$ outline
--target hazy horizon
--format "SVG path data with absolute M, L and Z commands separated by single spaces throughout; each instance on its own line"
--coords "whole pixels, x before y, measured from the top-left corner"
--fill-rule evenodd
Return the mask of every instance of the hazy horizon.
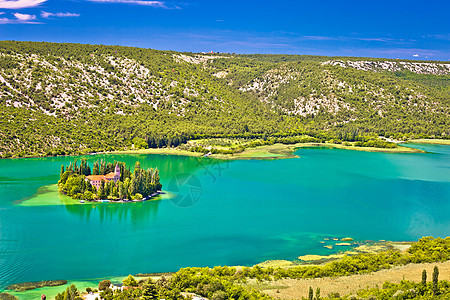
M 112 0 L 73 0 L 67 1 L 45 0 L 0 0 L 0 40 L 36 41 L 115 45 L 187 52 L 219 52 L 249 54 L 255 53 L 369 57 L 381 58 L 448 61 L 450 57 L 450 26 L 447 15 L 450 5 L 447 1 L 438 1 L 428 4 L 418 1 L 373 1 L 361 3 L 353 0 L 340 3 L 327 0 L 319 3 L 311 1 L 244 1 L 210 2 L 202 0 L 184 1 Z

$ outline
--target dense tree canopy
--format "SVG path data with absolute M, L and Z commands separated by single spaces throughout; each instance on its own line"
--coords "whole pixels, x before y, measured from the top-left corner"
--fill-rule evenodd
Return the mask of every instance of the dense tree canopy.
M 140 167 L 140 163 L 136 162 L 133 173 L 128 166 L 122 162 L 118 162 L 108 163 L 102 160 L 94 162 L 92 172 L 86 158 L 82 158 L 79 166 L 77 160 L 65 167 L 61 165 L 60 179 L 58 183 L 61 192 L 75 199 L 93 200 L 97 199 L 122 200 L 139 200 L 149 196 L 160 190 L 162 186 L 160 182 L 159 171 L 152 168 L 145 170 Z M 120 178 L 117 182 L 102 180 L 100 187 L 97 189 L 86 176 L 93 175 L 104 175 L 114 171 L 116 165 L 118 165 L 120 170 Z

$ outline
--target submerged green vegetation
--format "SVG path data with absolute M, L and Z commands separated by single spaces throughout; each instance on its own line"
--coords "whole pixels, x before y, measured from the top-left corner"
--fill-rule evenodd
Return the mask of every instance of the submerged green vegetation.
M 63 193 L 75 199 L 91 200 L 102 199 L 106 199 L 114 201 L 123 200 L 139 200 L 145 198 L 154 194 L 162 188 L 158 169 L 151 168 L 146 170 L 140 168 L 140 162 L 136 162 L 133 173 L 128 166 L 123 162 L 118 162 L 108 163 L 102 160 L 94 162 L 92 172 L 86 158 L 82 158 L 79 166 L 77 160 L 65 167 L 61 165 L 60 179 L 58 182 L 59 190 Z M 107 180 L 101 176 L 103 178 L 93 178 L 98 181 L 101 181 L 97 189 L 90 181 L 89 175 L 106 175 L 114 172 L 117 167 L 119 171 L 119 177 L 116 181 L 111 179 Z
M 186 145 L 187 141 L 209 138 L 237 138 L 281 142 L 277 139 L 295 139 L 306 135 L 315 140 L 356 143 L 360 146 L 394 148 L 392 143 L 380 140 L 379 136 L 403 140 L 411 138 L 446 138 L 450 136 L 449 128 L 450 70 L 441 62 L 424 63 L 410 61 L 363 58 L 275 55 L 197 54 L 113 46 L 2 41 L 0 45 L 0 157 L 45 156 L 89 153 L 103 151 L 149 148 L 175 147 Z
M 38 288 L 45 287 L 58 286 L 67 284 L 67 280 L 46 280 L 48 281 L 30 282 L 14 284 L 8 286 L 4 289 L 16 291 L 17 292 L 21 292 Z
M 17 300 L 19 299 L 15 296 L 8 293 L 2 293 L 4 292 L 0 293 L 0 299 L 3 300 Z

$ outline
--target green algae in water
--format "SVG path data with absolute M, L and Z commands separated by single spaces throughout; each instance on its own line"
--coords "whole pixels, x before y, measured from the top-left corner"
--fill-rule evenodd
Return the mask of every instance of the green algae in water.
M 80 204 L 78 200 L 71 199 L 71 198 L 63 194 L 58 191 L 58 184 L 50 184 L 52 185 L 41 186 L 38 190 L 33 196 L 14 202 L 19 206 L 37 206 L 60 205 L 71 205 Z
M 99 282 L 106 279 L 110 280 L 114 284 L 118 284 L 122 282 L 127 276 L 113 276 L 113 277 L 85 280 L 72 280 L 63 285 L 57 286 L 49 286 L 21 292 L 17 292 L 9 290 L 4 290 L 1 292 L 6 292 L 17 297 L 21 300 L 33 300 L 40 299 L 42 295 L 46 295 L 46 299 L 54 299 L 57 294 L 62 292 L 66 290 L 66 288 L 73 284 L 74 284 L 81 293 L 85 292 L 86 288 L 97 289 Z M 138 281 L 147 277 L 134 276 Z
M 100 280 L 74 280 L 76 281 L 71 281 L 64 285 L 59 286 L 38 288 L 37 289 L 21 292 L 5 291 L 17 297 L 21 300 L 31 300 L 40 299 L 42 295 L 46 295 L 46 299 L 54 299 L 57 294 L 62 292 L 66 290 L 71 284 L 75 284 L 75 285 L 79 291 L 85 291 L 85 289 L 89 287 L 93 288 L 97 288 Z M 122 277 L 120 278 L 114 278 L 117 279 L 122 279 L 126 277 Z

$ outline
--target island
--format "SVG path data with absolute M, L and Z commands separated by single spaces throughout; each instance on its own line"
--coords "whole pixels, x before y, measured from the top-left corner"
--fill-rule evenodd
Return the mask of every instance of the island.
M 141 168 L 139 160 L 135 164 L 133 173 L 128 166 L 123 162 L 114 161 L 113 163 L 100 160 L 94 162 L 92 172 L 86 158 L 82 158 L 79 165 L 77 159 L 66 166 L 62 165 L 58 185 L 60 192 L 75 199 L 79 199 L 82 204 L 86 201 L 103 202 L 107 202 L 112 201 L 117 202 L 144 201 L 152 198 L 161 193 L 162 184 L 160 182 L 159 170 L 151 168 L 146 170 Z

